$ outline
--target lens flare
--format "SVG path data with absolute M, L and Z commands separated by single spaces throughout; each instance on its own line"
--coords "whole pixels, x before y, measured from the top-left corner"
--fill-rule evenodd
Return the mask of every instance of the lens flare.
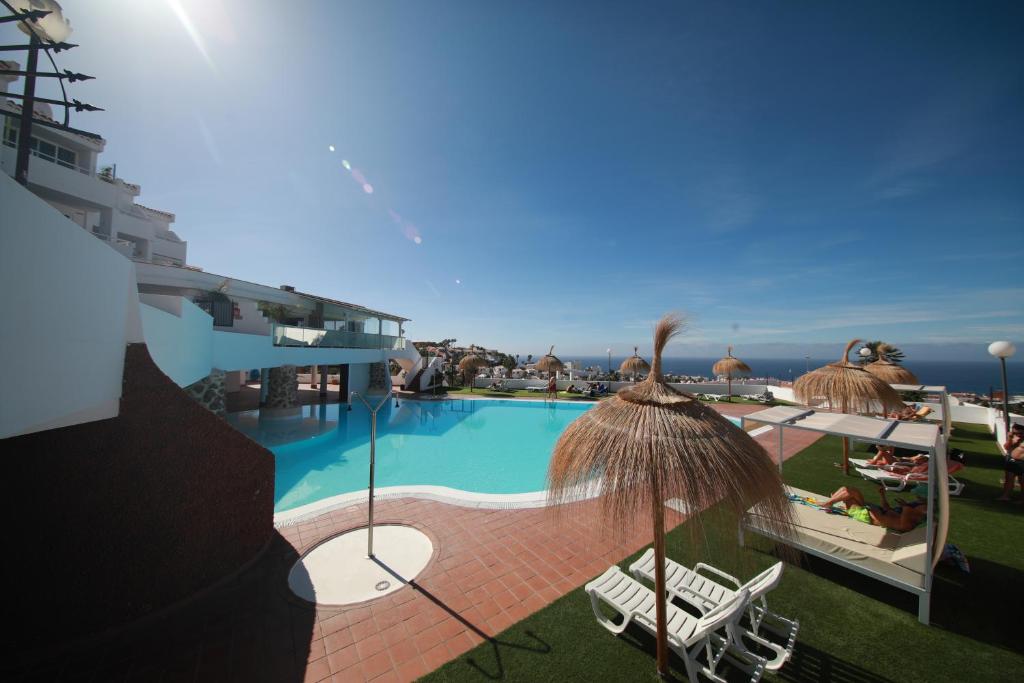
M 331 153 L 335 152 L 335 146 L 333 145 L 328 145 L 328 148 Z
M 373 186 L 368 183 L 364 183 L 362 187 L 363 191 L 367 194 L 371 194 L 375 191 L 374 190 Z
M 456 279 L 455 282 L 457 285 L 461 285 L 461 279 Z
M 351 171 L 352 169 L 351 165 L 349 161 L 343 159 L 342 161 L 342 165 L 346 170 Z
M 414 243 L 418 245 L 423 243 L 422 242 L 422 238 L 418 235 L 413 238 Z

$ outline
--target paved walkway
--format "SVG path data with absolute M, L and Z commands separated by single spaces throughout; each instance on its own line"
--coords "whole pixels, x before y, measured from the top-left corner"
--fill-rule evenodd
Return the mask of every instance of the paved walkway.
M 559 516 L 554 509 L 501 510 L 464 508 L 426 500 L 402 499 L 378 502 L 377 521 L 408 523 L 426 532 L 435 544 L 435 556 L 413 586 L 406 586 L 384 598 L 344 609 L 313 607 L 292 597 L 286 586 L 286 574 L 298 556 L 322 540 L 366 523 L 365 506 L 355 506 L 326 513 L 308 522 L 279 530 L 267 554 L 253 567 L 226 586 L 166 618 L 101 645 L 58 656 L 26 656 L 22 662 L 7 662 L 34 679 L 208 681 L 409 681 L 440 666 L 567 593 L 650 541 L 650 527 L 631 529 L 617 535 L 601 527 L 594 500 L 565 507 Z M 793 430 L 786 434 L 786 458 L 813 442 L 814 435 Z M 758 410 L 758 406 L 715 406 L 724 413 L 738 415 Z M 757 438 L 776 457 L 777 433 L 772 431 Z M 668 509 L 667 524 L 678 524 L 682 518 Z

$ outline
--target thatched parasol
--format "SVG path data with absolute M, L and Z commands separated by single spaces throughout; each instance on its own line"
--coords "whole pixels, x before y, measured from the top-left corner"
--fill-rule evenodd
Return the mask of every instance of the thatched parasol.
M 864 369 L 888 384 L 919 384 L 919 380 L 912 372 L 898 364 L 888 360 L 887 353 L 892 347 L 887 344 L 880 344 L 877 349 L 878 360 L 866 365 Z
M 831 409 L 842 413 L 861 412 L 873 412 L 877 403 L 885 414 L 891 408 L 903 407 L 899 394 L 885 382 L 863 368 L 849 361 L 848 354 L 859 339 L 854 339 L 848 343 L 840 359 L 799 377 L 792 386 L 796 400 L 808 404 L 817 399 L 827 400 Z M 843 437 L 843 472 L 848 473 L 849 439 Z
M 719 360 L 713 365 L 712 372 L 717 376 L 725 375 L 727 378 L 729 400 L 731 401 L 731 383 L 733 375 L 749 374 L 752 370 L 748 365 L 739 359 L 732 356 L 732 346 L 727 346 L 727 356 Z
M 790 529 L 790 509 L 779 472 L 764 449 L 745 432 L 693 396 L 668 386 L 661 374 L 663 351 L 668 341 L 681 329 L 681 319 L 666 315 L 655 328 L 653 365 L 646 379 L 590 409 L 566 428 L 556 445 L 548 469 L 549 499 L 558 503 L 570 501 L 582 487 L 598 485 L 601 510 L 607 522 L 620 529 L 632 524 L 641 515 L 652 515 L 656 574 L 657 616 L 658 672 L 668 674 L 665 589 L 664 500 L 677 497 L 695 515 L 720 502 L 739 515 L 754 505 L 782 535 Z
M 476 370 L 487 366 L 487 361 L 483 358 L 474 354 L 468 354 L 459 361 L 458 368 L 464 376 L 469 378 L 471 393 L 473 392 L 475 383 L 474 379 Z
M 550 376 L 554 376 L 555 373 L 564 369 L 564 363 L 553 354 L 554 345 L 550 347 L 549 353 L 539 360 L 535 366 L 538 371 L 543 371 L 548 372 Z
M 638 355 L 638 347 L 634 347 L 634 355 L 624 360 L 620 367 L 619 372 L 625 374 L 631 374 L 635 378 L 638 373 L 649 371 L 650 365 L 643 358 Z

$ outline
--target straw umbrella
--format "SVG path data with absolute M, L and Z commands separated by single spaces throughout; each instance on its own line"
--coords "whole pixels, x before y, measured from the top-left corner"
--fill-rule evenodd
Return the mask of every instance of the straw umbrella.
M 888 384 L 863 368 L 849 361 L 848 354 L 859 339 L 854 339 L 848 343 L 840 359 L 799 377 L 793 385 L 795 399 L 807 405 L 813 400 L 823 398 L 827 400 L 832 410 L 843 413 L 860 412 L 872 412 L 875 404 L 880 402 L 883 413 L 903 405 L 898 393 Z M 848 474 L 849 438 L 843 437 L 843 471 Z
M 892 347 L 887 344 L 880 344 L 877 350 L 878 360 L 866 365 L 864 369 L 888 384 L 919 384 L 919 380 L 912 372 L 898 364 L 888 360 L 887 353 Z
M 752 371 L 748 365 L 739 359 L 732 356 L 732 346 L 727 346 L 727 356 L 719 360 L 713 366 L 712 371 L 716 376 L 724 375 L 727 377 L 728 391 L 728 396 L 731 403 L 731 382 L 734 374 L 748 374 Z
M 739 515 L 753 505 L 781 535 L 789 532 L 791 515 L 780 474 L 763 448 L 745 432 L 693 396 L 668 386 L 661 373 L 663 351 L 668 341 L 681 330 L 681 319 L 666 315 L 655 328 L 653 363 L 648 378 L 590 409 L 566 428 L 556 445 L 548 469 L 548 494 L 555 503 L 571 501 L 583 487 L 598 485 L 599 502 L 605 521 L 622 530 L 642 516 L 652 515 L 655 554 L 657 609 L 657 668 L 661 675 L 668 674 L 668 650 L 666 624 L 664 500 L 677 497 L 695 515 L 720 502 Z
M 550 347 L 549 353 L 540 359 L 535 366 L 538 371 L 543 371 L 547 372 L 553 376 L 555 373 L 564 369 L 564 363 L 553 354 L 554 345 Z
M 635 381 L 636 375 L 642 372 L 646 372 L 650 370 L 650 365 L 643 358 L 638 355 L 638 347 L 634 346 L 634 355 L 624 360 L 620 367 L 619 371 L 624 374 L 628 373 L 632 375 Z
M 463 373 L 464 377 L 472 377 L 478 369 L 488 366 L 486 360 L 479 356 L 474 354 L 469 354 L 461 359 L 458 365 L 459 370 Z M 471 393 L 473 392 L 475 382 L 470 378 Z

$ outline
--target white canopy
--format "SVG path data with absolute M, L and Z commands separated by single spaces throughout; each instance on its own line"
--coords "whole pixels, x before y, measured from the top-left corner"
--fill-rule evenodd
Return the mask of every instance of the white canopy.
M 743 420 L 846 437 L 865 442 L 921 450 L 934 451 L 940 437 L 939 425 L 934 423 L 914 422 L 903 422 L 898 420 L 828 412 L 801 407 L 777 406 L 743 416 Z
M 941 423 L 904 421 L 823 411 L 801 406 L 778 406 L 744 415 L 741 422 L 770 425 L 778 430 L 779 470 L 783 468 L 783 435 L 786 429 L 795 429 L 848 438 L 866 443 L 893 446 L 929 453 L 926 527 L 923 542 L 909 534 L 902 536 L 904 547 L 879 550 L 849 539 L 839 540 L 835 530 L 825 529 L 828 521 L 824 516 L 804 514 L 804 527 L 794 536 L 776 539 L 850 569 L 884 581 L 919 596 L 919 621 L 928 624 L 933 573 L 944 548 L 949 522 L 946 452 L 948 429 L 948 398 L 943 387 L 892 385 L 898 390 L 940 392 L 946 430 Z M 774 532 L 758 526 L 756 509 L 752 508 L 743 527 L 772 537 Z M 912 566 L 922 570 L 916 578 L 907 573 L 909 559 L 914 559 Z M 849 537 L 850 529 L 845 525 L 844 534 Z

